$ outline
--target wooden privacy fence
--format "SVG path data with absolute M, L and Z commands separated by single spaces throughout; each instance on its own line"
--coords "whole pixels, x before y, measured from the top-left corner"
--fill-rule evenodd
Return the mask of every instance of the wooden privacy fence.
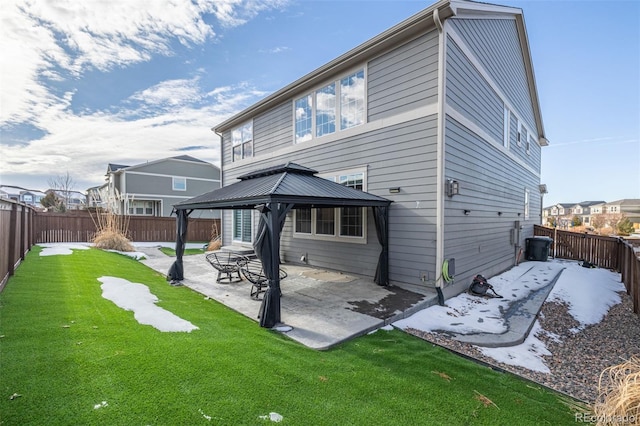
M 33 245 L 34 241 L 33 229 L 34 225 L 34 210 L 29 206 L 16 202 L 12 200 L 0 199 L 0 292 L 3 289 L 9 277 L 13 275 L 15 269 L 24 258 L 26 254 Z
M 65 214 L 39 213 L 35 216 L 35 243 L 67 242 L 91 242 L 97 230 L 93 218 L 88 214 Z M 127 238 L 135 242 L 159 242 L 176 241 L 176 217 L 152 217 L 130 216 Z M 211 240 L 216 231 L 220 229 L 220 219 L 189 219 L 187 240 L 194 242 L 206 242 Z
M 600 267 L 614 270 L 620 273 L 622 281 L 633 302 L 634 312 L 640 316 L 640 258 L 635 252 L 633 246 L 621 238 L 600 236 L 559 230 L 535 225 L 533 235 L 550 237 L 554 240 L 551 249 L 553 256 L 559 258 L 577 260 L 584 260 Z

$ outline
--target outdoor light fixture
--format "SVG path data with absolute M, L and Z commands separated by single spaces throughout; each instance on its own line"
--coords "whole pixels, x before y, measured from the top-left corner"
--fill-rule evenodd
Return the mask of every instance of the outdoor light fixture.
M 470 210 L 466 210 L 466 209 L 463 211 L 465 215 L 469 215 L 471 212 Z
M 389 188 L 389 193 L 400 193 L 400 187 L 392 187 L 394 188 Z
M 539 186 L 539 190 L 541 194 L 547 194 L 548 192 L 548 190 L 546 184 L 540 184 Z
M 447 196 L 451 197 L 454 195 L 458 195 L 459 193 L 459 185 L 458 181 L 452 179 L 448 179 L 446 182 L 446 190 Z

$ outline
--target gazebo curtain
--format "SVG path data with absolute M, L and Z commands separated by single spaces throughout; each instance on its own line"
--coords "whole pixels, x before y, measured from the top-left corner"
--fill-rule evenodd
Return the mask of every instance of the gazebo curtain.
M 374 278 L 374 281 L 379 285 L 385 286 L 389 284 L 389 247 L 388 216 L 389 206 L 377 206 L 373 208 L 373 214 L 378 240 L 382 248 L 379 258 Z
M 260 311 L 260 326 L 270 328 L 281 322 L 280 296 L 281 296 L 279 270 L 280 266 L 280 235 L 285 222 L 287 213 L 292 209 L 293 204 L 274 203 L 276 202 L 257 206 L 258 211 L 260 211 L 260 219 L 256 236 L 254 243 L 254 250 L 257 256 L 262 262 L 264 273 L 268 281 L 268 287 L 264 295 Z
M 188 222 L 188 216 L 193 210 L 188 210 L 180 209 L 176 211 L 176 243 L 175 247 L 176 255 L 176 259 L 170 268 L 167 277 L 171 282 L 182 281 L 184 277 L 183 256 L 187 238 Z

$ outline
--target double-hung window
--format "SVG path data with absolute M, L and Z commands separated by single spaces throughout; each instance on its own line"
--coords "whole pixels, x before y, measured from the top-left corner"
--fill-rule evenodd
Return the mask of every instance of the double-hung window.
M 295 120 L 294 127 L 295 131 L 294 142 L 301 143 L 365 123 L 365 73 L 363 68 L 335 81 L 329 83 L 294 101 Z
M 232 161 L 238 161 L 242 159 L 252 157 L 253 155 L 253 123 L 250 121 L 238 127 L 233 129 L 231 133 L 232 145 Z
M 334 208 L 330 207 L 298 209 L 294 210 L 294 236 L 300 238 L 327 239 L 358 243 L 366 243 L 366 207 L 348 207 Z M 365 190 L 366 172 L 360 169 L 341 173 L 325 175 L 320 176 L 346 186 L 360 190 Z

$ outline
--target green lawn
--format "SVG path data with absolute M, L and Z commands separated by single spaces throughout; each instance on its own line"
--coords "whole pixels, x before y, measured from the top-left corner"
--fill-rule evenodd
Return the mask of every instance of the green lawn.
M 184 255 L 188 255 L 201 254 L 205 252 L 204 249 L 190 248 L 189 249 L 185 249 L 184 254 Z M 166 247 L 160 247 L 160 251 L 164 253 L 164 254 L 168 256 L 175 257 L 176 255 L 175 249 Z M 205 244 L 204 242 L 203 245 Z
M 559 395 L 513 376 L 494 371 L 399 331 L 382 331 L 351 341 L 325 353 L 308 349 L 274 331 L 259 328 L 258 324 L 187 288 L 169 286 L 162 275 L 125 256 L 95 249 L 74 252 L 73 256 L 39 256 L 40 247 L 34 247 L 0 295 L 0 425 L 255 425 L 272 423 L 259 417 L 275 412 L 283 416 L 282 424 L 301 425 L 515 425 L 574 424 L 574 415 Z M 139 323 L 127 312 L 101 296 L 100 276 L 114 276 L 145 284 L 160 300 L 160 306 L 200 327 L 191 333 L 165 333 Z M 495 404 L 484 405 L 481 394 Z

